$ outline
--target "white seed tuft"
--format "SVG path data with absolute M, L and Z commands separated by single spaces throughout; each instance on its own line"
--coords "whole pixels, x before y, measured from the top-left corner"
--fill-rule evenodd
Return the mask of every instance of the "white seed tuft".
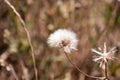
M 58 30 L 57 30 L 49 36 L 48 41 L 47 41 L 50 47 L 55 47 L 64 48 L 64 51 L 68 53 L 72 52 L 70 51 L 72 50 L 76 50 L 77 48 L 76 49 L 78 41 L 78 40 L 75 33 L 69 30 L 65 29 L 60 29 Z

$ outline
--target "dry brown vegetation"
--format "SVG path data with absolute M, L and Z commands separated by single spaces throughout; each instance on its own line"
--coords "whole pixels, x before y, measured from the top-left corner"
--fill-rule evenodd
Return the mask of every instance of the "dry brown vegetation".
M 35 57 L 39 80 L 96 80 L 87 77 L 82 74 L 73 67 L 64 55 L 62 50 L 59 50 L 54 48 L 50 48 L 47 43 L 48 36 L 57 29 L 62 28 L 70 29 L 76 33 L 79 40 L 78 49 L 78 51 L 73 53 L 69 55 L 73 63 L 77 65 L 80 69 L 90 75 L 99 76 L 103 76 L 104 74 L 97 64 L 96 63 L 92 61 L 92 56 L 94 55 L 90 50 L 91 48 L 95 48 L 98 46 L 102 46 L 105 41 L 109 47 L 116 46 L 118 50 L 116 54 L 117 60 L 110 62 L 109 63 L 109 74 L 110 80 L 120 80 L 120 51 L 119 53 L 120 45 L 120 1 L 118 0 L 34 0 L 9 0 L 10 2 L 15 8 L 19 13 L 24 21 L 25 21 L 26 25 L 27 28 L 30 33 L 32 43 L 35 53 Z M 15 80 L 15 76 L 16 77 L 20 80 L 35 80 L 35 75 L 32 57 L 31 54 L 31 49 L 28 42 L 27 41 L 26 33 L 20 22 L 18 18 L 10 8 L 4 1 L 5 0 L 0 0 L 0 65 L 0 80 Z

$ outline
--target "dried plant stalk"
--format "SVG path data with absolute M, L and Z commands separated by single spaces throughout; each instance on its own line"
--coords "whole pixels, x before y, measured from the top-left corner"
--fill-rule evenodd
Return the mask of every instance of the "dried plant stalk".
M 108 65 L 109 64 L 105 63 L 105 80 L 109 80 L 108 76 L 108 72 L 107 67 L 108 69 Z
M 25 23 L 21 17 L 20 15 L 12 4 L 7 0 L 5 0 L 5 2 L 13 11 L 16 15 L 20 21 L 26 33 L 27 39 L 30 46 L 32 52 L 31 53 L 33 61 L 35 74 L 36 80 L 38 80 L 38 74 L 36 64 L 35 57 L 34 53 L 35 55 L 34 51 L 31 41 L 30 34 L 27 28 L 26 27 Z
M 79 72 L 88 77 L 95 79 L 102 79 L 104 77 L 98 77 L 89 75 L 79 69 L 71 60 L 67 53 L 64 51 L 65 56 L 66 56 L 69 61 Z
M 19 79 L 12 65 L 10 63 L 9 66 L 13 75 L 14 76 L 16 80 L 20 80 Z

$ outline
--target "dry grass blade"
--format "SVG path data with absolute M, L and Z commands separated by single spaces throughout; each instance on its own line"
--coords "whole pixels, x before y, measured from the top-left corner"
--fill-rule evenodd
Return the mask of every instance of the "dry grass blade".
M 10 63 L 9 65 L 10 69 L 16 80 L 20 80 L 19 79 L 12 65 Z
M 30 46 L 32 53 L 31 53 L 33 61 L 35 74 L 36 80 L 38 80 L 38 74 L 36 64 L 35 58 L 34 51 L 31 41 L 30 35 L 29 32 L 26 27 L 25 23 L 18 12 L 16 10 L 14 6 L 7 0 L 5 0 L 5 2 L 13 11 L 16 15 L 20 21 L 26 33 L 28 42 Z
M 119 4 L 117 0 L 114 0 L 113 2 L 114 4 L 112 6 L 112 11 L 111 12 L 109 21 L 107 22 L 107 26 L 106 27 L 103 31 L 97 42 L 98 43 L 102 42 L 110 31 L 110 27 L 111 28 L 116 24 L 114 22 L 116 21 L 114 21 L 116 16 L 117 10 L 118 10 L 120 5 Z

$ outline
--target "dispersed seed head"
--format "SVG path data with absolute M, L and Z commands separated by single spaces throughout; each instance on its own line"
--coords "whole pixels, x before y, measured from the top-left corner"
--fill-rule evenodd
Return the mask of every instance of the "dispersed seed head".
M 93 57 L 95 58 L 92 60 L 100 64 L 100 67 L 104 68 L 106 62 L 107 64 L 108 60 L 114 60 L 115 58 L 115 56 L 114 55 L 116 51 L 116 47 L 111 48 L 108 52 L 107 49 L 106 43 L 104 43 L 103 52 L 102 50 L 99 46 L 100 51 L 94 50 L 96 49 L 92 49 L 90 50 L 98 55 Z

